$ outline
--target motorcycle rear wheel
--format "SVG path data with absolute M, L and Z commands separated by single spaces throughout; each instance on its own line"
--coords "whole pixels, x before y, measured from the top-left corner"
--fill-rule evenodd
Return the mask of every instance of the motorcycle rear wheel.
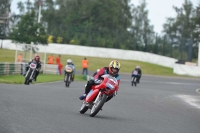
M 108 96 L 106 94 L 102 94 L 104 95 L 100 96 L 97 102 L 98 103 L 95 103 L 92 107 L 91 111 L 90 112 L 90 117 L 94 117 L 102 108 L 107 99 Z

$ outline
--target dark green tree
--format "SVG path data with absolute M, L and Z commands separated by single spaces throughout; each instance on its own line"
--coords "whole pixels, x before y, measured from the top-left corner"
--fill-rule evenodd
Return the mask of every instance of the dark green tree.
M 9 17 L 11 2 L 11 0 L 0 0 L 0 39 L 2 39 L 1 44 L 1 49 L 3 44 L 3 39 L 5 39 L 8 33 L 9 21 Z
M 89 0 L 68 0 L 64 1 L 60 0 L 52 1 L 54 0 L 46 0 L 43 5 L 43 13 L 42 11 L 43 16 L 42 21 L 48 23 L 48 27 L 47 31 L 54 36 L 60 36 L 64 38 L 64 43 L 68 43 L 72 40 L 78 40 L 76 44 L 81 45 L 97 46 L 114 47 L 119 48 L 127 44 L 126 34 L 128 34 L 127 28 L 131 26 L 131 15 L 130 11 L 129 0 L 103 0 L 99 1 Z
M 136 45 L 144 45 L 143 50 L 144 51 L 148 52 L 148 45 L 152 44 L 153 43 L 153 39 L 154 35 L 153 27 L 154 26 L 150 25 L 150 20 L 148 18 L 148 10 L 146 8 L 147 4 L 145 0 L 141 0 L 139 5 L 138 6 L 133 8 L 132 11 L 132 17 L 133 15 L 132 21 L 131 32 L 133 37 L 134 43 L 134 48 L 132 49 L 137 49 Z
M 192 53 L 192 44 L 194 43 L 195 33 L 194 34 L 196 22 L 194 20 L 196 10 L 193 6 L 192 2 L 189 0 L 185 0 L 183 5 L 179 8 L 175 6 L 173 7 L 177 14 L 178 15 L 174 18 L 168 18 L 166 23 L 162 26 L 164 26 L 164 31 L 169 37 L 168 41 L 170 45 L 173 45 L 174 42 L 176 46 L 179 46 L 179 54 L 178 52 L 177 52 L 175 56 L 182 60 L 187 60 L 191 61 L 190 55 L 191 57 Z M 183 55 L 187 55 L 188 53 L 188 57 Z M 178 56 L 177 54 L 178 53 Z
M 34 10 L 31 11 L 31 12 L 21 16 L 21 18 L 19 22 L 12 30 L 9 37 L 15 42 L 20 43 L 32 44 L 31 43 L 31 42 L 35 44 L 41 43 L 42 44 L 47 44 L 47 35 L 45 30 L 43 26 L 39 23 L 37 23 L 36 19 L 36 15 Z

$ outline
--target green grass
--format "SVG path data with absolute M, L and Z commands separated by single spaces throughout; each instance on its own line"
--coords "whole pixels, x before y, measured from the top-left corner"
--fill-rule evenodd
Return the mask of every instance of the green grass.
M 189 76 L 182 76 L 174 74 L 173 73 L 173 69 L 171 68 L 161 66 L 144 62 L 137 61 L 131 60 L 124 60 L 118 59 L 118 60 L 121 64 L 121 68 L 120 72 L 125 73 L 131 73 L 134 68 L 138 65 L 141 67 L 143 75 L 144 74 L 152 75 L 167 76 L 186 77 L 191 77 Z M 104 66 L 108 66 L 108 64 L 114 59 L 105 58 L 91 57 L 87 57 L 87 58 L 89 62 L 89 66 L 88 70 L 93 72 L 100 68 Z M 70 58 L 73 62 L 75 65 L 77 70 L 82 70 L 81 63 L 81 62 L 84 57 L 85 56 L 80 56 L 70 55 L 64 54 L 66 55 L 61 55 L 61 61 L 63 65 L 66 65 L 66 60 Z M 0 49 L 0 62 L 14 62 L 15 52 L 15 50 Z M 44 53 L 39 53 L 41 57 L 41 60 L 44 61 Z M 26 52 L 26 57 L 30 58 L 30 54 Z M 19 51 L 20 54 L 21 52 L 24 56 L 25 55 L 25 53 Z M 58 54 L 54 54 L 54 57 L 58 56 L 56 55 Z M 47 58 L 49 55 L 51 54 L 47 54 Z M 67 54 L 67 51 L 66 52 Z
M 25 80 L 25 77 L 21 75 L 13 75 L 9 76 L 0 76 L 0 83 L 16 84 L 23 84 Z M 64 77 L 63 75 L 46 74 L 40 74 L 37 79 L 37 81 L 36 83 L 53 82 L 56 81 L 63 81 Z M 75 75 L 75 81 L 86 81 L 86 78 L 82 75 Z
M 0 62 L 14 62 L 15 60 L 15 51 L 14 50 L 0 49 Z

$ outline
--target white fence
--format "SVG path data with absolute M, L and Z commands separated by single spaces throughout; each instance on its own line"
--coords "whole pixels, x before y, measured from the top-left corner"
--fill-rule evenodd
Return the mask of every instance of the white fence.
M 74 55 L 85 56 L 95 57 L 112 58 L 117 59 L 136 60 L 146 62 L 172 68 L 174 69 L 174 73 L 177 74 L 195 76 L 200 76 L 199 74 L 200 70 L 199 72 L 200 67 L 198 66 L 191 66 L 176 64 L 175 62 L 179 60 L 172 58 L 158 55 L 150 53 L 142 52 L 138 51 L 126 50 L 113 49 L 107 48 L 101 48 L 93 47 L 81 46 L 73 45 L 65 44 L 67 45 L 59 44 L 49 44 L 48 46 L 38 45 L 39 51 L 40 52 L 45 53 L 64 54 Z M 16 46 L 16 44 L 12 43 L 11 40 L 4 40 L 3 47 L 3 48 L 15 50 L 21 50 L 21 48 Z M 46 70 L 45 71 L 46 67 L 44 67 L 45 73 L 57 73 L 54 71 L 56 68 L 56 66 L 51 66 Z M 44 61 L 45 59 L 47 57 L 44 57 Z
M 173 70 L 174 73 L 180 75 L 187 75 L 191 76 L 200 77 L 200 67 L 196 66 L 192 66 L 180 64 L 175 64 Z
M 42 70 L 43 68 L 43 73 L 46 74 L 58 74 L 58 65 L 46 64 L 44 64 Z
M 97 57 L 110 58 L 118 59 L 135 60 L 156 64 L 167 67 L 173 68 L 174 63 L 178 60 L 173 58 L 158 55 L 150 53 L 143 52 L 130 50 L 125 50 L 106 48 L 102 48 L 92 47 L 82 46 L 72 45 L 66 44 L 68 45 L 58 44 L 49 44 L 48 46 L 38 45 L 37 47 L 39 48 L 39 52 L 47 53 L 62 54 L 76 55 L 83 56 Z M 3 48 L 5 48 L 15 50 L 22 50 L 22 47 L 17 47 L 17 45 L 13 43 L 9 40 L 5 40 L 3 44 Z M 22 44 L 18 44 L 18 46 L 23 46 Z

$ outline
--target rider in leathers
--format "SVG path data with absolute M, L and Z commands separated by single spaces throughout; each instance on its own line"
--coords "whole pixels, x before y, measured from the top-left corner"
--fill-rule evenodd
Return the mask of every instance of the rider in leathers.
M 69 60 L 68 58 L 67 62 L 67 66 L 66 64 L 65 68 L 69 66 L 73 69 L 73 71 L 71 75 L 71 80 L 73 83 L 75 76 L 75 66 L 70 58 Z M 65 80 L 66 70 L 65 72 L 64 70 L 64 82 Z
M 35 55 L 34 59 L 28 63 L 28 66 L 26 68 L 26 73 L 28 71 L 29 67 L 29 66 L 32 62 L 36 62 L 37 66 L 36 67 L 36 74 L 34 78 L 35 82 L 37 79 L 38 74 L 39 76 L 39 72 L 42 66 L 40 60 L 40 56 L 39 55 Z
M 135 70 L 138 72 L 138 76 L 136 80 L 138 84 L 139 82 L 140 84 L 140 79 L 142 75 L 142 71 L 140 67 L 141 66 L 136 66 L 136 67 L 132 72 L 131 78 L 132 77 L 134 76 L 133 73 Z
M 109 74 L 117 79 L 118 83 L 118 87 L 120 83 L 120 77 L 118 73 L 120 69 L 120 63 L 118 61 L 114 60 L 109 64 L 109 67 L 105 67 L 101 68 L 99 72 L 95 75 L 94 74 L 94 79 L 92 79 L 88 81 L 86 86 L 85 89 L 85 93 L 80 96 L 79 99 L 82 100 L 84 99 L 91 89 L 93 84 L 94 85 L 95 85 L 101 82 L 102 78 L 101 76 L 105 74 Z M 107 101 L 111 99 L 114 95 L 110 96 L 107 99 Z

